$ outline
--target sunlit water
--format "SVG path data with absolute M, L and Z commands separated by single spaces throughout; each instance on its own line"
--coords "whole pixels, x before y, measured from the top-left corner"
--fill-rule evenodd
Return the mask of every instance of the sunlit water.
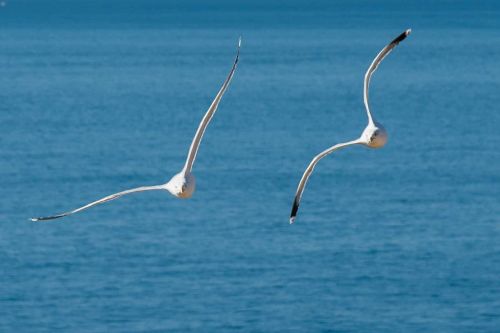
M 500 30 L 499 10 L 465 4 L 436 6 L 413 4 L 404 9 L 394 1 L 382 5 L 317 2 L 310 6 L 281 3 L 275 7 L 263 2 L 241 5 L 231 2 L 199 7 L 192 2 L 182 6 L 162 5 L 158 1 L 64 2 L 43 6 L 41 1 L 11 1 L 0 9 L 0 221 L 0 332 L 498 332 L 500 325 L 500 133 Z M 127 188 L 164 182 L 181 169 L 198 123 L 230 69 L 239 35 L 244 36 L 240 66 L 203 140 L 194 169 L 198 187 L 192 200 L 179 200 L 160 192 L 142 193 L 108 203 L 57 222 L 36 224 L 28 222 L 28 217 L 58 213 Z M 297 184 L 311 157 L 331 145 L 358 137 L 367 122 L 362 102 L 362 76 L 374 56 L 389 41 L 410 26 L 414 32 L 382 64 L 372 80 L 371 102 L 373 114 L 389 130 L 389 144 L 377 151 L 355 146 L 321 160 L 307 187 L 295 226 L 288 225 L 288 217 Z

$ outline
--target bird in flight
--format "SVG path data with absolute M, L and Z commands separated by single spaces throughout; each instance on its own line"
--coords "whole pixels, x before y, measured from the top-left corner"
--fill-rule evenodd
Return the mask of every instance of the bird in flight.
M 143 186 L 127 190 L 113 194 L 70 211 L 52 216 L 31 218 L 30 221 L 43 221 L 56 219 L 64 217 L 84 210 L 103 203 L 114 200 L 128 194 L 139 192 L 155 190 L 164 190 L 169 192 L 174 196 L 180 198 L 190 198 L 195 190 L 195 178 L 192 172 L 193 165 L 204 133 L 209 123 L 213 117 L 224 94 L 228 88 L 235 71 L 238 63 L 241 44 L 241 37 L 239 37 L 236 56 L 232 67 L 227 77 L 208 110 L 201 121 L 191 144 L 185 164 L 182 170 L 171 178 L 167 183 L 161 185 L 147 186 Z
M 364 103 L 368 118 L 368 124 L 358 139 L 342 143 L 337 144 L 325 150 L 313 158 L 304 173 L 299 183 L 293 203 L 290 218 L 290 224 L 294 223 L 296 218 L 302 195 L 306 184 L 316 165 L 322 158 L 339 149 L 353 145 L 359 144 L 371 148 L 379 148 L 385 145 L 387 141 L 387 133 L 385 129 L 380 123 L 375 120 L 370 111 L 368 100 L 368 92 L 371 77 L 376 70 L 383 59 L 402 41 L 410 34 L 411 29 L 408 29 L 397 37 L 379 52 L 369 67 L 365 75 L 364 82 Z

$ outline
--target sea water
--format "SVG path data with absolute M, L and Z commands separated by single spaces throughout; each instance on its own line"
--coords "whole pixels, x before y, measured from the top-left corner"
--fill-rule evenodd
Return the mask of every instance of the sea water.
M 492 2 L 297 2 L 253 2 L 69 1 L 10 0 L 0 6 L 0 332 L 498 332 L 500 328 L 500 136 L 500 8 Z M 201 119 L 229 71 L 240 34 L 243 39 L 239 69 L 203 139 L 194 168 L 198 188 L 190 200 L 177 200 L 165 192 L 147 192 L 125 197 L 51 223 L 30 223 L 27 218 L 60 213 L 127 188 L 164 183 L 182 168 L 192 138 Z M 374 116 L 388 129 L 389 143 L 378 151 L 356 146 L 332 154 L 319 162 L 304 193 L 296 224 L 289 226 L 288 219 L 297 184 L 312 157 L 330 146 L 357 138 L 367 123 L 362 90 L 365 70 L 382 47 L 409 27 L 413 33 L 386 58 L 372 78 L 370 101 Z

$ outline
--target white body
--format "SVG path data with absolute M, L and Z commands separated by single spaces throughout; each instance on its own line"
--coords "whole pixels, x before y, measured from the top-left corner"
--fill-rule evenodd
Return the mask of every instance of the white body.
M 185 174 L 182 172 L 173 176 L 169 182 L 164 185 L 165 189 L 169 192 L 176 197 L 184 199 L 190 198 L 193 194 L 195 190 L 195 178 L 193 174 L 189 173 Z
M 387 133 L 384 127 L 378 122 L 374 121 L 373 123 L 369 123 L 367 127 L 364 130 L 359 140 L 362 141 L 361 143 L 371 148 L 381 148 L 386 144 L 388 137 Z

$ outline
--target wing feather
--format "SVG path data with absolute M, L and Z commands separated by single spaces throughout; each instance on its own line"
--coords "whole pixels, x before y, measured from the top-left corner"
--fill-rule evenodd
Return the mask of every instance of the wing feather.
M 364 84 L 364 102 L 368 117 L 371 124 L 373 121 L 372 116 L 369 107 L 368 99 L 369 87 L 371 77 L 378 67 L 378 66 L 382 61 L 392 50 L 395 47 L 402 41 L 411 33 L 411 28 L 402 33 L 381 50 L 372 62 L 367 71 L 365 75 Z
M 362 140 L 358 139 L 349 142 L 337 144 L 327 149 L 316 156 L 312 160 L 305 171 L 299 183 L 293 203 L 290 218 L 290 224 L 294 223 L 298 210 L 303 192 L 305 188 L 306 184 L 316 165 L 322 158 L 335 151 L 342 148 L 352 145 L 358 144 L 362 144 L 363 142 Z
M 232 67 L 227 77 L 208 110 L 200 123 L 196 133 L 194 137 L 189 150 L 187 159 L 183 170 L 184 174 L 190 173 L 200 145 L 202 138 L 209 123 L 213 117 L 222 98 L 230 83 L 238 64 L 241 44 L 241 36 L 238 43 L 236 56 Z
M 159 190 L 164 189 L 163 185 L 159 185 L 155 186 L 145 186 L 127 190 L 113 194 L 107 196 L 103 198 L 85 205 L 79 208 L 67 212 L 52 216 L 31 218 L 30 220 L 34 222 L 50 220 L 61 218 L 81 211 L 103 203 L 114 200 L 122 196 L 133 193 L 154 190 Z

